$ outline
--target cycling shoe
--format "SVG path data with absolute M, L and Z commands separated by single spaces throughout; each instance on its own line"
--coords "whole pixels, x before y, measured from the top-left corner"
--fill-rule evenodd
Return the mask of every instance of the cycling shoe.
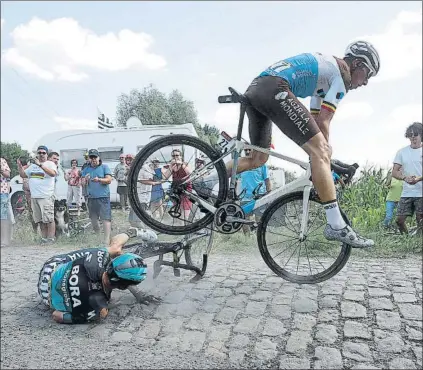
M 349 226 L 347 226 L 342 229 L 337 230 L 332 228 L 328 223 L 324 231 L 324 236 L 329 240 L 336 240 L 344 243 L 349 245 L 354 248 L 368 248 L 374 246 L 374 241 L 371 239 L 367 239 L 361 236 L 356 232 Z

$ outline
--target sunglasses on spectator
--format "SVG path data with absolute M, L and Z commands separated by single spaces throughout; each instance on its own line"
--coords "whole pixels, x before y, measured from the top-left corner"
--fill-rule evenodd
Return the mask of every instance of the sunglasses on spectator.
M 95 159 L 99 157 L 96 156 L 89 156 L 90 159 Z
M 180 157 L 180 154 L 172 154 L 172 158 L 176 157 Z
M 421 134 L 418 133 L 411 133 L 407 135 L 408 138 L 417 137 Z
M 39 151 L 37 153 L 40 155 L 45 155 L 48 153 Z

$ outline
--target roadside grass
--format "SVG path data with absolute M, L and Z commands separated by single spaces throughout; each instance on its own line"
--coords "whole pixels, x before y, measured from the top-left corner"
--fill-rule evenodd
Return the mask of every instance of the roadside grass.
M 422 256 L 422 237 L 411 237 L 400 235 L 388 235 L 385 230 L 380 227 L 373 227 L 358 225 L 357 228 L 363 235 L 374 239 L 376 244 L 375 247 L 368 250 L 353 249 L 352 256 L 358 256 L 362 258 L 373 258 L 377 257 L 390 258 L 401 258 L 413 256 Z M 214 231 L 214 239 L 211 254 L 252 254 L 260 257 L 258 248 L 256 232 L 246 236 L 241 230 L 234 234 L 228 235 L 220 234 Z M 72 238 L 62 237 L 58 238 L 57 245 L 67 247 L 71 250 L 96 246 L 103 245 L 103 234 L 96 235 L 91 229 Z M 21 246 L 39 244 L 40 240 L 40 236 L 33 233 L 31 225 L 27 218 L 18 219 L 14 227 L 13 239 L 12 244 Z M 125 230 L 129 227 L 128 218 L 128 213 L 120 210 L 112 209 L 112 236 L 117 234 Z M 159 234 L 159 240 L 177 241 L 183 236 L 176 236 Z

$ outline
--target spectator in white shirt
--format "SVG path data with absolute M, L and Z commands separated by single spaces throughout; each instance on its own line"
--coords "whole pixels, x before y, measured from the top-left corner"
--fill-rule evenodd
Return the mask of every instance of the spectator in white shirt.
M 17 161 L 19 173 L 22 178 L 29 178 L 29 186 L 31 194 L 31 203 L 34 223 L 39 223 L 42 236 L 41 244 L 46 244 L 55 243 L 54 201 L 55 179 L 58 173 L 57 167 L 55 163 L 47 160 L 47 156 L 48 150 L 46 146 L 40 145 L 37 150 L 37 156 L 29 167 L 24 170 L 19 159 Z

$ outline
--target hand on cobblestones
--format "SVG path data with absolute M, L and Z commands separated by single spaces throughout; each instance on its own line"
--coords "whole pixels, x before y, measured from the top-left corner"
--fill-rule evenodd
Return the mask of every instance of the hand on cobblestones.
M 146 305 L 148 305 L 151 303 L 155 304 L 159 304 L 163 302 L 163 299 L 159 297 L 157 297 L 153 295 L 149 295 L 141 293 L 137 293 L 136 298 L 138 303 Z

